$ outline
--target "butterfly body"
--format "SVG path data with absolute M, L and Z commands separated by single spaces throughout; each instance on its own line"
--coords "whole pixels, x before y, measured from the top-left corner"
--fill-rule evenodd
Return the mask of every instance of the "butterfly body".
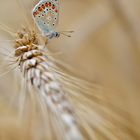
M 60 35 L 61 34 L 55 31 L 55 27 L 56 27 L 58 23 L 59 13 L 59 1 L 57 0 L 40 0 L 40 1 L 34 8 L 32 12 L 33 18 L 40 31 L 42 32 L 42 35 L 48 37 L 50 39 L 54 37 L 59 37 Z

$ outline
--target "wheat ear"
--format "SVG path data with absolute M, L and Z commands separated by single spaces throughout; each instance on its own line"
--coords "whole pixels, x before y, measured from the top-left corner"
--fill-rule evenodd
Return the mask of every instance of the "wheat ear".
M 31 85 L 34 89 L 35 88 L 40 95 L 44 99 L 47 106 L 51 111 L 53 113 L 57 116 L 58 120 L 62 123 L 63 129 L 65 133 L 64 139 L 67 140 L 83 140 L 82 134 L 80 131 L 80 129 L 75 117 L 73 109 L 65 94 L 57 76 L 56 73 L 51 71 L 50 66 L 51 62 L 48 62 L 48 58 L 47 57 L 41 49 L 39 49 L 39 43 L 38 38 L 35 32 L 29 31 L 25 29 L 24 30 L 18 33 L 15 45 L 15 56 L 17 57 L 17 61 L 19 65 L 20 70 L 23 74 L 27 84 L 27 86 Z

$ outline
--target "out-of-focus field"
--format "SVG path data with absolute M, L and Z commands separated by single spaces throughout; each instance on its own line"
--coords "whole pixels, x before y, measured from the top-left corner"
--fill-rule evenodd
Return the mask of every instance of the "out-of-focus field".
M 63 54 L 56 56 L 64 62 L 75 68 L 77 73 L 77 75 L 91 82 L 94 82 L 104 87 L 102 95 L 108 98 L 108 99 L 112 104 L 125 111 L 130 113 L 131 115 L 125 117 L 129 117 L 132 122 L 132 127 L 139 135 L 140 125 L 140 110 L 139 112 L 140 104 L 140 0 L 60 0 L 60 21 L 58 26 L 58 30 L 74 30 L 75 32 L 70 39 L 64 36 L 63 36 L 50 42 L 49 48 L 55 51 L 60 50 Z M 23 13 L 24 11 L 27 15 L 28 18 L 31 22 L 31 17 L 30 12 L 34 5 L 37 1 L 32 2 L 28 0 L 19 0 L 23 4 L 27 11 L 22 10 L 17 4 L 16 0 L 0 0 L 0 22 L 5 24 L 14 29 L 19 29 L 21 25 L 24 25 L 23 18 L 24 20 Z M 9 127 L 5 128 L 8 134 L 13 135 L 17 133 L 9 130 L 12 129 L 10 125 L 13 125 L 16 120 L 14 117 L 14 112 L 7 104 L 8 100 L 17 90 L 13 79 L 14 77 L 12 72 L 11 72 L 0 79 L 0 120 L 8 119 Z M 0 40 L 9 39 L 9 36 L 1 32 L 0 36 L 1 36 Z M 0 71 L 3 71 L 3 67 L 0 66 Z M 4 44 L 3 47 L 11 47 Z M 0 130 L 2 125 L 0 121 Z M 6 110 L 10 110 L 9 111 L 8 115 Z M 3 126 L 4 124 L 3 120 L 2 122 Z

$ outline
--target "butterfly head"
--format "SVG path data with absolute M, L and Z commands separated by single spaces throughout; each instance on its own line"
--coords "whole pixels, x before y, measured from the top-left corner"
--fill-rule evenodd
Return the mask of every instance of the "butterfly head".
M 48 35 L 46 35 L 49 39 L 56 38 L 60 37 L 60 33 L 58 32 L 53 32 Z
M 56 38 L 60 37 L 60 35 L 64 35 L 65 36 L 70 37 L 72 36 L 68 33 L 73 33 L 75 31 L 62 31 L 60 32 L 53 32 L 48 35 L 46 35 L 49 39 Z

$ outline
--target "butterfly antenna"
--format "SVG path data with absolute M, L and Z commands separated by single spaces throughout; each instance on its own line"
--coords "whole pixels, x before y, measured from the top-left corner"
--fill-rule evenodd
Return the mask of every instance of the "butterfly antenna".
M 65 36 L 70 37 L 72 36 L 67 33 L 73 33 L 75 31 L 62 31 L 59 33 L 64 35 Z
M 62 32 L 58 32 L 61 34 L 68 37 L 70 37 L 72 36 L 67 33 L 73 33 L 75 31 L 60 31 Z
M 71 37 L 71 35 L 68 35 L 62 32 L 61 34 L 65 35 L 63 36 Z
M 59 33 L 73 33 L 75 31 L 62 31 Z

